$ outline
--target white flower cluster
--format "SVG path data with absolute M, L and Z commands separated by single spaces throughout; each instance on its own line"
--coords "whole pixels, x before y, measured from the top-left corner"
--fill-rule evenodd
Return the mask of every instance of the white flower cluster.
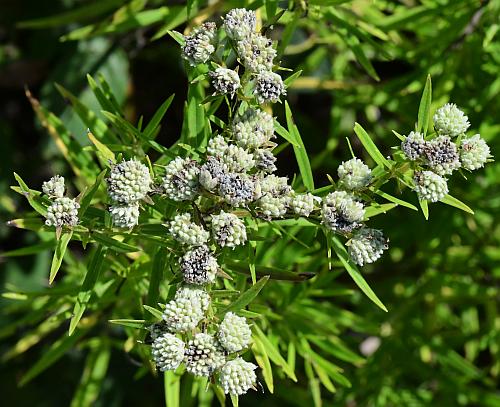
M 139 214 L 139 201 L 145 198 L 151 190 L 152 184 L 152 179 L 147 166 L 135 159 L 131 159 L 112 166 L 110 174 L 107 180 L 108 186 L 108 193 L 114 204 L 110 206 L 109 210 L 113 225 L 117 227 L 127 228 L 131 228 L 138 224 Z
M 483 167 L 490 157 L 490 149 L 484 140 L 477 134 L 469 138 L 464 135 L 470 125 L 468 118 L 455 104 L 446 104 L 437 110 L 433 117 L 434 127 L 437 133 L 428 140 L 424 139 L 424 134 L 412 131 L 401 144 L 401 149 L 407 159 L 414 162 L 417 167 L 414 174 L 415 190 L 420 200 L 427 200 L 434 202 L 441 200 L 448 192 L 448 188 L 446 176 L 450 175 L 456 170 L 460 168 L 470 171 Z
M 380 258 L 384 250 L 386 250 L 388 246 L 388 242 L 381 231 L 364 227 L 355 232 L 348 244 L 348 251 L 351 258 L 355 263 L 361 266 L 367 263 L 372 263 Z
M 53 226 L 57 228 L 68 227 L 73 227 L 77 225 L 79 221 L 78 212 L 80 205 L 76 200 L 64 196 L 65 190 L 65 184 L 64 179 L 61 175 L 56 175 L 49 180 L 43 183 L 42 188 L 43 193 L 47 195 L 52 200 L 51 204 L 47 209 L 46 219 L 45 224 L 48 226 Z
M 190 65 L 195 66 L 199 64 L 207 62 L 215 51 L 215 45 L 217 37 L 217 28 L 214 22 L 207 22 L 197 28 L 188 36 L 184 37 L 185 44 L 182 48 L 182 57 L 188 61 Z
M 184 201 L 194 199 L 198 194 L 199 176 L 200 170 L 195 160 L 177 157 L 167 165 L 165 170 L 166 172 L 163 181 L 163 187 L 167 197 L 175 201 Z

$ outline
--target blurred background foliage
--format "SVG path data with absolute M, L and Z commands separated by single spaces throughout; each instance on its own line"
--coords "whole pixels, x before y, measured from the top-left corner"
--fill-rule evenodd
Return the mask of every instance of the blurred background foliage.
M 428 73 L 433 77 L 433 109 L 449 101 L 456 103 L 468 114 L 473 129 L 487 140 L 495 157 L 500 149 L 500 32 L 500 2 L 496 0 L 370 0 L 254 1 L 70 0 L 3 0 L 0 5 L 0 214 L 3 221 L 19 217 L 28 205 L 8 187 L 13 184 L 12 170 L 22 174 L 28 185 L 37 186 L 57 172 L 71 179 L 71 172 L 51 137 L 36 118 L 24 91 L 28 89 L 48 109 L 61 119 L 82 148 L 88 143 L 85 124 L 77 117 L 71 100 L 53 85 L 61 84 L 105 121 L 85 75 L 105 78 L 128 120 L 135 124 L 140 116 L 149 119 L 169 94 L 176 94 L 156 141 L 169 147 L 180 135 L 187 83 L 177 44 L 168 35 L 167 30 L 185 31 L 205 20 L 219 20 L 222 13 L 238 5 L 258 9 L 264 22 L 282 10 L 287 10 L 272 28 L 284 66 L 303 72 L 289 90 L 289 100 L 320 187 L 349 154 L 346 138 L 350 140 L 356 155 L 367 158 L 352 132 L 354 121 L 360 122 L 386 154 L 397 141 L 391 130 L 406 134 L 413 129 L 422 88 Z M 430 220 L 425 222 L 421 213 L 399 208 L 373 220 L 391 239 L 390 249 L 381 262 L 364 268 L 365 276 L 389 310 L 383 313 L 362 295 L 345 273 L 323 270 L 309 282 L 266 285 L 260 306 L 277 316 L 266 329 L 276 333 L 280 348 L 292 363 L 294 352 L 311 355 L 305 348 L 312 346 L 319 358 L 296 360 L 297 384 L 280 374 L 274 377 L 274 393 L 252 393 L 241 399 L 241 405 L 290 405 L 409 406 L 500 405 L 498 386 L 500 370 L 500 248 L 500 165 L 492 163 L 469 179 L 454 178 L 453 193 L 476 211 L 474 216 L 440 204 L 430 206 Z M 0 380 L 4 404 L 22 406 L 89 405 L 160 405 L 164 400 L 162 382 L 137 368 L 135 359 L 124 352 L 116 328 L 104 327 L 104 332 L 76 347 L 77 336 L 47 370 L 19 389 L 21 378 L 67 329 L 68 311 L 59 313 L 45 307 L 44 299 L 33 297 L 33 305 L 41 315 L 27 317 L 13 298 L 0 299 Z M 5 291 L 36 291 L 46 287 L 52 248 L 46 245 L 33 256 L 19 257 L 10 251 L 46 240 L 50 237 L 10 228 L 1 222 L 2 252 L 0 278 Z M 326 247 L 302 230 L 300 238 L 315 245 L 311 251 L 278 239 L 269 252 L 280 256 L 261 260 L 278 267 L 289 267 L 289 259 L 300 258 L 299 271 L 316 272 L 326 266 Z M 283 175 L 293 176 L 297 170 L 291 148 L 281 151 L 277 165 Z M 349 383 L 332 383 L 322 360 L 333 360 Z M 92 383 L 86 399 L 74 395 L 79 383 Z M 66 266 L 78 268 L 83 252 L 75 250 Z M 32 332 L 42 316 L 50 323 Z M 315 332 L 319 336 L 296 338 L 302 331 Z M 183 389 L 184 407 L 194 401 Z M 290 351 L 290 343 L 301 345 Z

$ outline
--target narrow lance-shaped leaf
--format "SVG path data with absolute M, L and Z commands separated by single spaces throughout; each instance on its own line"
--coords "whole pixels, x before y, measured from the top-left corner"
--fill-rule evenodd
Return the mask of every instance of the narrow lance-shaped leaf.
M 431 77 L 432 76 L 428 75 L 420 103 L 418 113 L 417 132 L 422 132 L 425 136 L 428 130 L 430 121 L 430 111 L 432 95 L 432 88 Z
M 60 268 L 69 242 L 73 234 L 72 230 L 61 233 L 63 234 L 61 236 L 57 241 L 57 243 L 53 257 L 49 277 L 49 284 L 52 284 Z
M 391 164 L 389 162 L 382 154 L 377 147 L 368 134 L 359 123 L 355 123 L 354 130 L 359 139 L 368 153 L 372 158 L 378 165 L 388 167 L 386 168 L 391 168 Z
M 224 309 L 218 313 L 223 316 L 226 313 L 230 311 L 238 311 L 246 306 L 257 296 L 269 279 L 269 276 L 263 276 L 257 283 L 253 285 L 246 291 L 237 299 Z
M 349 255 L 343 244 L 341 242 L 336 236 L 331 236 L 332 246 L 338 257 L 349 274 L 354 281 L 367 297 L 375 303 L 379 307 L 383 310 L 387 312 L 387 309 L 370 287 L 361 274 L 358 269 L 356 265 L 351 262 Z

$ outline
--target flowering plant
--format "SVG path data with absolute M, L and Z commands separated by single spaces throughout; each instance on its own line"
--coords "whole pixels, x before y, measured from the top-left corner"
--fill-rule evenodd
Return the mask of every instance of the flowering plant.
M 17 191 L 26 196 L 33 209 L 45 218 L 44 223 L 33 217 L 11 220 L 13 226 L 56 234 L 56 248 L 48 280 L 52 285 L 65 258 L 69 274 L 61 280 L 69 293 L 50 306 L 59 307 L 58 322 L 70 318 L 69 334 L 56 349 L 66 348 L 107 320 L 111 308 L 110 322 L 123 328 L 118 335 L 126 335 L 125 351 L 141 359 L 144 369 L 164 371 L 168 401 L 175 406 L 180 378 L 186 372 L 194 376 L 192 386 L 216 395 L 222 403 L 227 393 L 236 405 L 240 396 L 259 387 L 259 376 L 271 392 L 274 388 L 272 363 L 294 381 L 295 352 L 300 353 L 308 370 L 312 362 L 325 387 L 350 384 L 330 362 L 311 349 L 311 342 L 320 348 L 329 346 L 322 336 L 317 338 L 304 320 L 294 333 L 287 327 L 272 325 L 283 317 L 269 304 L 290 287 L 290 281 L 301 283 L 308 279 L 321 286 L 330 283 L 329 269 L 341 264 L 361 290 L 379 307 L 386 310 L 357 267 L 376 262 L 389 246 L 381 230 L 366 226 L 371 219 L 399 206 L 418 211 L 414 204 L 384 192 L 382 187 L 394 179 L 400 187 L 414 190 L 425 218 L 429 217 L 428 202 L 442 202 L 472 213 L 471 208 L 449 194 L 447 175 L 479 169 L 490 160 L 490 150 L 479 134 L 468 138 L 469 119 L 455 105 L 447 104 L 436 111 L 431 122 L 431 80 L 427 79 L 418 113 L 417 127 L 406 136 L 394 133 L 400 140 L 391 157 L 384 156 L 359 123 L 353 130 L 376 166 L 372 169 L 355 156 L 339 165 L 336 177 L 327 185 L 316 189 L 307 153 L 286 98 L 287 88 L 301 73 L 292 73 L 283 81 L 274 43 L 261 33 L 255 12 L 243 9 L 230 10 L 219 27 L 213 22 L 205 23 L 186 36 L 171 30 L 170 35 L 180 44 L 190 80 L 181 138 L 169 149 L 154 140 L 173 97 L 169 97 L 146 126 L 127 123 L 104 85 L 89 81 L 111 125 L 95 120 L 88 130 L 93 150 L 75 151 L 67 134 L 59 132 L 66 157 L 78 176 L 81 193 L 75 198 L 67 197 L 64 179 L 57 175 L 42 185 L 42 192 L 29 188 L 16 173 Z M 290 183 L 287 178 L 274 175 L 278 168 L 276 155 L 289 145 L 293 147 L 300 174 Z M 80 241 L 84 249 L 92 245 L 90 262 L 82 268 L 67 248 L 70 241 Z M 285 266 L 275 267 L 268 254 L 279 254 L 290 241 L 306 249 L 287 257 Z M 302 272 L 299 257 L 311 249 L 322 252 L 326 261 L 315 257 L 308 272 Z M 316 325 L 328 320 L 328 313 L 317 313 L 305 302 L 302 316 L 314 315 Z M 50 355 L 28 372 L 23 380 L 30 380 L 52 361 Z M 30 98 L 41 119 L 60 125 L 58 120 Z M 272 115 L 274 103 L 283 103 L 286 128 Z M 260 304 L 259 294 L 271 279 L 275 290 Z M 324 239 L 326 249 L 311 246 L 319 239 Z M 122 308 L 124 298 L 133 298 L 133 305 Z M 75 294 L 75 284 L 83 278 L 83 282 Z M 347 359 L 356 360 L 347 350 Z M 206 97 L 208 85 L 213 93 Z M 276 135 L 285 141 L 280 146 Z

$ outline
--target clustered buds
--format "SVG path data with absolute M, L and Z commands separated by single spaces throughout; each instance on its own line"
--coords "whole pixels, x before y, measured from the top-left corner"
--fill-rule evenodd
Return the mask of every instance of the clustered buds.
M 455 104 L 446 104 L 437 110 L 433 117 L 436 134 L 430 136 L 429 139 L 425 139 L 423 134 L 411 131 L 401 144 L 401 149 L 405 157 L 412 162 L 414 170 L 414 188 L 420 200 L 428 200 L 432 202 L 436 202 L 444 198 L 448 193 L 447 177 L 460 168 L 471 171 L 482 168 L 490 157 L 490 149 L 484 140 L 477 134 L 468 138 L 465 134 L 470 125 L 468 118 Z
M 367 263 L 372 263 L 380 258 L 384 250 L 386 250 L 388 246 L 388 242 L 380 230 L 372 229 L 363 227 L 355 232 L 348 244 L 348 251 L 353 261 L 357 264 L 361 266 Z
M 247 347 L 251 341 L 251 331 L 244 317 L 240 317 L 231 312 L 228 312 L 220 325 L 217 336 L 220 343 L 227 352 L 231 353 L 238 352 Z
M 209 72 L 211 78 L 212 84 L 218 94 L 225 94 L 229 95 L 233 97 L 237 90 L 241 87 L 240 80 L 238 73 L 233 70 L 220 67 L 213 71 Z
M 323 224 L 334 232 L 348 233 L 360 226 L 364 217 L 365 211 L 362 203 L 358 201 L 351 195 L 345 191 L 336 191 L 327 195 L 323 200 L 322 215 Z
M 168 198 L 177 201 L 193 200 L 197 196 L 199 183 L 198 179 L 200 170 L 196 162 L 196 161 L 179 157 L 177 157 L 166 166 L 165 173 L 163 180 L 163 187 Z
M 252 363 L 247 362 L 240 357 L 236 358 L 236 359 L 229 361 L 221 368 L 219 378 L 219 383 L 226 394 L 237 395 L 241 395 L 246 394 L 249 389 L 255 388 L 256 378 L 255 369 L 258 367 Z
M 108 193 L 114 205 L 110 206 L 109 211 L 113 225 L 117 227 L 126 228 L 132 228 L 138 224 L 140 208 L 139 207 L 139 202 L 144 199 L 151 190 L 152 180 L 148 167 L 135 159 L 131 159 L 112 166 L 110 174 L 107 180 L 108 186 Z
M 359 190 L 369 185 L 372 179 L 371 171 L 367 165 L 357 158 L 352 159 L 342 163 L 338 168 L 339 184 L 343 187 L 348 190 Z
M 47 209 L 46 219 L 45 224 L 48 226 L 53 226 L 59 229 L 63 227 L 73 227 L 77 225 L 79 221 L 78 212 L 80 206 L 76 199 L 72 199 L 64 196 L 65 190 L 65 184 L 64 179 L 61 175 L 56 175 L 49 180 L 43 183 L 42 188 L 43 193 L 47 195 L 52 200 L 51 204 Z
M 215 51 L 215 45 L 217 38 L 216 25 L 212 22 L 207 22 L 194 30 L 190 35 L 184 37 L 185 43 L 182 49 L 182 57 L 188 61 L 190 65 L 195 66 L 199 64 L 207 62 Z

